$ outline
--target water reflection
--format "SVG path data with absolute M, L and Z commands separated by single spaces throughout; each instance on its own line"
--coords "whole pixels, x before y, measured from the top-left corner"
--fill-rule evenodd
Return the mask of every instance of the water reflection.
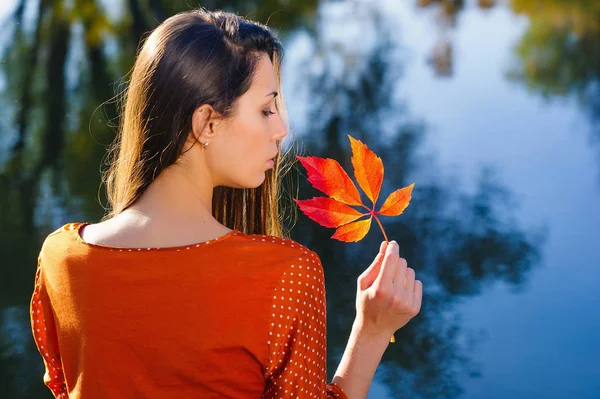
M 575 97 L 591 122 L 590 143 L 598 148 L 598 156 L 600 160 L 600 76 L 600 2 L 581 0 L 566 1 L 556 0 L 549 0 L 542 3 L 536 0 L 511 0 L 507 5 L 515 15 L 525 16 L 528 21 L 528 28 L 514 47 L 515 59 L 506 74 L 509 79 L 522 85 L 532 92 L 537 93 L 550 101 L 562 97 Z M 434 8 L 438 38 L 427 60 L 438 77 L 452 77 L 454 63 L 453 54 L 452 34 L 460 16 L 468 8 L 463 0 L 416 0 L 416 6 L 425 9 Z M 482 10 L 491 9 L 498 5 L 496 0 L 478 0 L 477 7 Z
M 383 219 L 388 236 L 399 241 L 402 256 L 415 268 L 426 289 L 421 314 L 396 334 L 397 343 L 390 346 L 383 358 L 382 378 L 392 397 L 455 398 L 460 395 L 459 374 L 477 375 L 479 371 L 469 358 L 469 353 L 478 336 L 463 330 L 453 311 L 453 305 L 459 298 L 479 294 L 491 282 L 502 281 L 517 289 L 522 287 L 533 267 L 539 263 L 539 248 L 544 240 L 543 232 L 525 232 L 511 216 L 516 205 L 510 193 L 494 176 L 493 170 L 482 168 L 475 193 L 467 194 L 453 179 L 418 157 L 419 148 L 428 130 L 407 116 L 404 105 L 393 98 L 394 91 L 389 90 L 401 76 L 402 65 L 397 54 L 400 50 L 394 42 L 384 39 L 393 37 L 378 7 L 355 9 L 332 5 L 321 10 L 313 45 L 314 51 L 306 57 L 321 65 L 320 72 L 303 78 L 312 83 L 309 96 L 313 100 L 304 137 L 308 154 L 336 158 L 349 172 L 351 152 L 346 133 L 365 142 L 383 159 L 386 172 L 382 197 L 396 188 L 417 181 L 410 207 L 398 218 Z M 293 231 L 294 237 L 304 241 L 320 255 L 325 266 L 328 297 L 329 373 L 332 377 L 345 345 L 355 313 L 356 278 L 372 260 L 383 235 L 375 228 L 359 243 L 347 244 L 328 239 L 334 232 L 317 225 L 303 216 Z M 345 29 L 346 40 L 329 36 L 326 27 L 341 20 L 350 25 L 360 22 L 362 32 L 370 32 L 379 39 L 358 51 L 351 33 Z M 300 191 L 304 198 L 321 195 L 301 177 Z
M 552 97 L 575 97 L 592 122 L 591 141 L 597 147 L 600 160 L 600 3 L 580 0 L 566 2 L 557 0 L 544 1 L 544 7 L 538 7 L 539 2 L 528 0 L 513 0 L 512 8 L 516 14 L 526 16 L 530 22 L 528 28 L 514 49 L 516 60 L 508 75 L 513 80 L 521 83 L 533 92 L 538 93 L 548 99 Z
M 456 398 L 462 390 L 457 377 L 461 373 L 478 374 L 477 367 L 470 362 L 471 343 L 479 338 L 463 328 L 452 307 L 459 298 L 477 295 L 492 281 L 504 281 L 516 288 L 522 287 L 539 257 L 541 238 L 522 229 L 511 217 L 511 194 L 487 169 L 482 170 L 476 192 L 468 194 L 458 182 L 435 166 L 435 161 L 418 155 L 427 131 L 426 124 L 408 117 L 405 106 L 390 89 L 401 77 L 403 52 L 394 40 L 393 26 L 376 4 L 344 9 L 344 4 L 317 4 L 316 0 L 226 1 L 204 1 L 205 7 L 228 9 L 249 15 L 280 30 L 283 35 L 292 30 L 306 32 L 314 48 L 308 59 L 322 68 L 294 71 L 295 80 L 308 82 L 311 101 L 302 136 L 309 154 L 337 159 L 350 172 L 348 133 L 367 143 L 384 161 L 386 172 L 382 198 L 392 190 L 417 180 L 412 204 L 401 217 L 383 219 L 388 236 L 399 241 L 402 255 L 414 266 L 426 289 L 421 315 L 396 334 L 397 341 L 384 355 L 381 377 L 392 396 Z M 0 255 L 5 261 L 1 279 L 0 370 L 2 392 L 8 392 L 8 397 L 51 397 L 41 382 L 41 359 L 29 337 L 28 302 L 32 288 L 37 252 L 44 236 L 59 225 L 71 220 L 98 220 L 103 212 L 98 203 L 99 167 L 114 133 L 116 103 L 109 101 L 115 93 L 113 84 L 130 69 L 139 39 L 167 16 L 188 8 L 186 1 L 128 0 L 119 4 L 124 12 L 116 19 L 109 18 L 100 2 L 79 0 L 64 2 L 59 0 L 32 2 L 20 0 L 10 21 L 14 38 L 3 51 L 3 76 L 10 76 L 1 102 L 16 105 L 14 121 L 6 135 L 11 136 L 10 148 L 3 149 L 0 177 Z M 302 218 L 293 230 L 293 237 L 317 251 L 325 265 L 328 297 L 329 373 L 332 377 L 344 347 L 354 315 L 356 278 L 371 261 L 382 237 L 375 229 L 359 244 L 345 244 L 329 239 L 332 232 Z M 361 45 L 342 37 L 332 37 L 331 26 L 350 23 L 357 27 Z M 300 199 L 319 194 L 302 177 L 292 176 L 292 181 L 300 180 Z M 441 76 L 451 69 L 451 56 L 434 61 Z M 452 19 L 463 6 L 462 2 L 442 2 Z M 36 17 L 30 31 L 24 21 L 26 7 L 32 8 Z M 493 5 L 493 1 L 480 1 L 481 8 Z M 328 18 L 335 14 L 340 18 L 334 22 Z M 420 7 L 434 2 L 420 1 Z
M 23 307 L 5 307 L 0 312 L 0 389 L 4 398 L 37 398 L 50 397 L 48 388 L 40 383 L 40 378 L 44 371 L 40 358 L 31 336 L 29 322 L 29 310 Z
M 102 163 L 106 147 L 114 138 L 117 110 L 113 99 L 119 77 L 124 76 L 132 65 L 139 40 L 167 16 L 190 8 L 186 1 L 135 0 L 104 2 L 81 0 L 70 2 L 55 0 L 28 1 L 20 0 L 15 2 L 13 11 L 3 26 L 14 35 L 2 51 L 2 68 L 5 84 L 1 100 L 3 104 L 16 106 L 2 133 L 0 176 L 0 255 L 5 260 L 0 281 L 0 308 L 3 312 L 0 359 L 1 391 L 7 397 L 51 397 L 49 390 L 41 384 L 42 367 L 41 359 L 30 339 L 28 308 L 38 251 L 43 238 L 56 227 L 70 220 L 98 220 L 104 212 L 98 202 L 105 203 L 105 197 L 98 190 L 100 179 L 98 168 Z M 316 1 L 241 1 L 211 1 L 204 4 L 208 8 L 236 9 L 244 14 L 270 24 L 283 33 L 314 13 Z M 105 6 L 123 9 L 117 19 L 110 19 Z M 27 19 L 30 13 L 33 17 L 31 25 Z
M 416 0 L 416 6 L 420 8 L 436 8 L 436 13 L 435 17 L 438 31 L 437 36 L 438 38 L 427 61 L 433 68 L 437 77 L 449 77 L 453 75 L 454 61 L 454 50 L 451 37 L 451 30 L 456 27 L 459 14 L 465 10 L 465 0 Z M 479 9 L 484 10 L 490 9 L 496 6 L 497 0 L 478 0 L 477 5 Z

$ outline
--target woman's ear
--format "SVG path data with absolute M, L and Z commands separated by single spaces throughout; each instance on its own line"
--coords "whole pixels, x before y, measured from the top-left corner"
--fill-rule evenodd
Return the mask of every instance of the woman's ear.
M 196 141 L 200 141 L 202 143 L 208 142 L 215 137 L 216 134 L 215 125 L 218 118 L 218 113 L 209 104 L 204 104 L 197 108 L 192 115 L 191 138 Z

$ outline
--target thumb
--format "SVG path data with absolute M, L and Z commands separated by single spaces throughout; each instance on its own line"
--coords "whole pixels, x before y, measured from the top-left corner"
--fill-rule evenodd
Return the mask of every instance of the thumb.
M 383 241 L 380 246 L 379 252 L 372 263 L 359 277 L 358 281 L 360 290 L 366 289 L 372 285 L 379 273 L 380 268 L 383 261 L 388 243 L 385 241 Z

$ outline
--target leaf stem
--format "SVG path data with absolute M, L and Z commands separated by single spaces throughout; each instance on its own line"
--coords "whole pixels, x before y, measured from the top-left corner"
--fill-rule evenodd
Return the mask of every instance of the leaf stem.
M 375 214 L 376 213 L 372 213 L 373 216 L 379 225 L 381 229 L 385 239 L 386 243 L 389 243 L 389 241 L 384 229 L 380 221 Z
M 359 205 L 369 211 L 369 215 L 370 213 L 375 219 L 379 225 L 381 229 L 385 239 L 386 243 L 389 243 L 389 241 L 386 234 L 384 229 L 380 221 L 377 217 L 376 215 L 377 213 L 375 210 L 375 203 L 373 209 L 367 207 L 366 205 L 362 204 L 361 205 Z
M 360 206 L 361 206 L 367 210 L 370 212 L 368 213 L 373 213 L 374 211 L 374 209 L 369 208 L 365 205 L 364 204 L 360 204 Z

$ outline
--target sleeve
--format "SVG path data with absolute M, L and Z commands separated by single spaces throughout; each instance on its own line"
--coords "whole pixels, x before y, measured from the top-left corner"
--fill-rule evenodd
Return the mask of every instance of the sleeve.
M 41 265 L 41 255 L 38 259 L 38 264 L 35 279 L 35 285 L 34 290 L 30 304 L 32 330 L 35 343 L 42 357 L 45 368 L 45 372 L 43 376 L 43 382 L 52 392 L 55 398 L 59 399 L 68 398 L 68 394 L 61 363 L 58 342 L 55 327 L 54 319 L 47 292 Z
M 286 269 L 276 287 L 274 292 L 268 342 L 268 357 L 264 371 L 266 382 L 263 398 L 269 399 L 282 398 L 326 398 L 349 399 L 340 386 L 334 383 L 326 383 L 326 299 L 323 268 L 317 254 L 304 248 Z

